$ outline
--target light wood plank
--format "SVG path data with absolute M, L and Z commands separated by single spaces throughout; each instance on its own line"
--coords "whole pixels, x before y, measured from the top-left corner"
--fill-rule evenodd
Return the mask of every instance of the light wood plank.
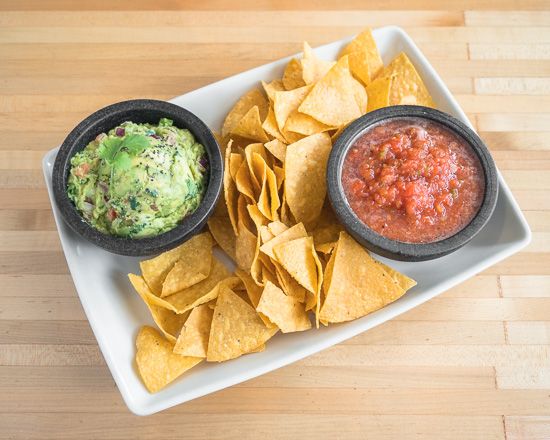
M 43 231 L 50 231 L 55 230 L 55 223 L 51 209 L 34 210 L 0 209 L 0 231 L 34 231 L 38 230 Z
M 532 416 L 515 417 L 511 416 L 505 417 L 506 429 L 506 440 L 522 440 L 526 439 L 533 440 L 547 440 L 550 436 L 550 417 Z
M 456 322 L 424 321 L 390 321 L 374 328 L 343 343 L 345 345 L 470 345 L 485 345 L 492 344 L 497 345 L 505 343 L 503 323 L 496 321 L 485 322 L 464 320 Z
M 341 366 L 350 365 L 403 366 L 424 366 L 428 365 L 447 366 L 509 366 L 522 367 L 529 366 L 541 368 L 546 366 L 550 359 L 550 348 L 545 345 L 527 345 L 519 346 L 505 345 L 471 346 L 449 345 L 440 346 L 432 345 L 423 346 L 419 345 L 395 346 L 367 346 L 362 350 L 358 350 L 353 346 L 340 345 L 330 348 L 303 360 L 306 365 Z
M 492 44 L 469 44 L 469 49 L 470 59 L 475 60 L 545 60 L 550 59 L 550 44 L 508 44 L 504 45 Z
M 62 252 L 0 252 L 0 274 L 12 275 L 41 274 L 54 275 L 63 274 L 67 274 L 68 270 L 65 258 Z
M 499 389 L 540 389 L 550 389 L 550 371 L 546 368 L 537 368 L 529 367 L 525 368 L 509 367 L 502 366 L 496 368 L 497 385 Z
M 91 330 L 89 323 L 84 318 L 80 321 L 72 320 L 68 321 L 24 320 L 11 320 L 3 318 L 0 321 L 0 344 L 40 344 L 63 345 L 77 344 L 82 345 L 97 345 L 96 340 Z
M 502 421 L 500 417 L 473 417 L 434 416 L 350 415 L 309 415 L 307 429 L 304 428 L 304 416 L 293 414 L 278 416 L 274 414 L 256 414 L 247 420 L 246 425 L 247 429 L 243 431 L 243 416 L 239 414 L 228 414 L 215 416 L 196 414 L 192 416 L 193 424 L 187 419 L 183 429 L 181 415 L 166 413 L 146 418 L 140 418 L 127 414 L 102 413 L 86 416 L 69 413 L 51 414 L 22 413 L 15 416 L 0 415 L 0 427 L 6 438 L 16 435 L 20 435 L 30 440 L 65 439 L 105 436 L 114 440 L 126 439 L 139 433 L 140 439 L 171 439 L 185 431 L 185 437 L 189 439 L 201 439 L 208 438 L 214 440 L 236 437 L 246 440 L 256 439 L 259 433 L 282 439 L 316 439 L 334 435 L 334 428 L 338 426 L 338 435 L 351 440 L 365 438 L 365 432 L 381 440 L 400 438 L 419 440 L 434 438 L 445 440 L 455 439 L 457 433 L 473 440 L 500 440 L 504 438 Z M 59 425 L 59 420 L 66 420 L 63 430 Z
M 496 299 L 482 298 L 441 298 L 437 297 L 396 318 L 402 320 L 460 321 L 467 320 L 489 321 L 500 320 L 510 321 L 515 320 L 544 320 L 550 316 L 550 301 L 546 298 L 500 298 Z
M 521 151 L 520 156 L 533 150 L 540 151 L 546 151 L 550 150 L 550 140 L 547 133 L 543 131 L 529 132 L 495 131 L 480 131 L 479 133 L 482 138 L 489 146 L 493 150 L 516 150 Z M 538 159 L 546 158 L 549 156 L 545 154 Z
M 475 78 L 474 83 L 474 89 L 476 94 L 503 95 L 546 95 L 550 94 L 550 78 L 502 78 L 497 77 L 493 78 Z
M 46 251 L 61 252 L 61 246 L 58 231 L 0 231 L 0 252 L 8 252 L 12 251 L 16 252 L 21 251 Z
M 157 11 L 153 14 L 148 12 L 127 10 L 125 11 L 88 11 L 85 15 L 78 11 L 60 11 L 53 14 L 45 14 L 41 12 L 24 12 L 16 11 L 3 13 L 0 19 L 0 26 L 5 27 L 31 26 L 41 27 L 46 26 L 57 27 L 118 26 L 123 22 L 125 27 L 154 27 L 158 26 L 199 27 L 222 26 L 234 27 L 261 26 L 270 27 L 275 23 L 280 27 L 302 27 L 304 23 L 304 11 L 235 11 L 227 10 L 223 15 L 215 11 L 196 11 L 191 14 L 187 11 Z M 345 23 L 350 26 L 369 26 L 374 27 L 383 26 L 390 22 L 396 25 L 435 26 L 455 26 L 464 24 L 464 16 L 461 12 L 440 10 L 426 11 L 402 10 L 398 11 L 384 10 L 338 10 L 334 11 L 311 11 L 307 13 L 309 22 L 322 27 L 334 27 L 336 23 Z
M 501 281 L 503 296 L 508 297 L 550 297 L 550 276 L 502 276 Z
M 302 366 L 299 362 L 237 385 L 236 388 L 299 388 L 305 390 L 318 387 L 330 388 L 386 389 L 390 388 L 411 389 L 425 388 L 436 389 L 495 389 L 495 380 L 493 367 L 450 367 L 444 370 L 432 367 L 394 367 L 390 368 L 384 367 L 357 366 L 346 369 L 338 369 L 331 367 Z M 46 392 L 61 388 L 77 392 L 84 392 L 90 387 L 111 388 L 113 397 L 118 392 L 113 387 L 113 380 L 107 368 L 102 366 L 67 366 L 46 368 L 33 366 L 27 367 L 0 367 L 0 387 L 16 387 L 27 392 L 35 392 L 39 390 Z M 28 406 L 26 410 L 31 410 L 33 406 Z
M 507 332 L 507 339 L 509 343 L 514 345 L 545 344 L 550 345 L 550 321 L 527 321 L 521 322 L 506 322 Z
M 491 11 L 465 11 L 465 24 L 468 26 L 502 26 L 507 27 L 511 26 L 515 27 L 524 26 L 548 26 L 550 23 L 550 11 L 536 11 L 538 12 L 517 10 L 515 11 L 503 11 L 493 10 Z
M 477 115 L 478 130 L 483 131 L 550 131 L 550 113 L 542 113 L 530 115 L 528 117 L 524 117 L 520 114 L 516 113 L 492 113 L 490 114 L 481 114 Z
M 14 274 L 8 275 L 0 274 L 0 286 L 3 286 L 0 290 L 0 297 L 8 296 L 23 297 L 37 297 L 41 298 L 48 297 L 75 297 L 75 288 L 71 276 L 66 274 L 62 275 L 45 274 L 41 275 L 27 274 Z
M 110 42 L 125 43 L 187 43 L 204 42 L 208 43 L 223 42 L 237 43 L 243 40 L 248 40 L 277 43 L 300 42 L 306 40 L 316 45 L 331 42 L 357 33 L 365 27 L 364 23 L 359 25 L 345 26 L 334 26 L 327 28 L 314 25 L 297 27 L 285 27 L 283 32 L 266 32 L 264 27 L 255 25 L 244 27 L 212 26 L 202 26 L 181 28 L 156 26 L 140 27 L 128 27 L 125 32 L 118 32 L 119 26 L 99 26 L 74 28 L 63 26 L 56 27 L 34 26 L 20 26 L 3 28 L 0 34 L 0 43 L 106 43 Z M 405 28 L 415 40 L 421 42 L 430 41 L 450 42 L 485 43 L 550 43 L 550 35 L 545 27 L 514 28 L 492 27 L 434 27 L 406 26 Z
M 289 0 L 281 0 L 276 3 L 268 0 L 240 0 L 237 5 L 226 0 L 213 0 L 207 3 L 199 4 L 192 0 L 159 0 L 153 4 L 147 0 L 121 0 L 115 3 L 110 3 L 105 0 L 91 0 L 86 3 L 86 10 L 103 10 L 107 9 L 118 10 L 185 10 L 193 11 L 198 10 L 226 10 L 238 7 L 241 10 L 327 10 L 342 9 L 346 10 L 379 9 L 401 10 L 405 8 L 416 10 L 437 10 L 441 8 L 441 3 L 437 0 L 373 0 L 366 5 L 362 0 L 348 0 L 345 4 L 338 0 L 328 0 L 321 3 L 315 0 L 305 0 L 299 3 Z M 16 0 L 5 0 L 0 5 L 1 10 L 14 11 L 28 11 L 37 10 L 41 11 L 76 10 L 81 10 L 81 6 L 76 5 L 70 0 L 51 0 L 46 4 L 40 0 L 27 0 L 23 2 Z M 449 0 L 445 5 L 447 10 L 474 10 L 491 11 L 495 10 L 495 2 L 490 0 Z M 547 10 L 547 3 L 542 0 L 523 0 L 521 4 L 521 10 Z M 518 2 L 511 0 L 504 0 L 498 3 L 499 10 L 514 11 L 518 9 Z

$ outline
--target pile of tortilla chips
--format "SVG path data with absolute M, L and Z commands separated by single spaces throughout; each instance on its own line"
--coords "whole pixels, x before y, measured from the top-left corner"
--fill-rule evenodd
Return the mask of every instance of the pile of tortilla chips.
M 241 97 L 226 117 L 219 140 L 225 160 L 224 196 L 208 224 L 210 230 L 155 258 L 141 263 L 142 276 L 130 274 L 130 280 L 148 307 L 161 333 L 144 326 L 138 335 L 136 363 L 144 383 L 151 392 L 157 391 L 202 360 L 219 362 L 264 349 L 266 341 L 279 331 L 286 333 L 311 329 L 313 317 L 316 326 L 353 320 L 377 310 L 394 301 L 415 285 L 415 281 L 373 259 L 365 249 L 343 231 L 326 200 L 326 168 L 333 141 L 347 125 L 368 111 L 391 105 L 404 104 L 434 105 L 425 85 L 407 56 L 402 52 L 388 66 L 384 66 L 371 33 L 368 28 L 344 48 L 337 61 L 321 60 L 305 42 L 303 58 L 289 61 L 281 78 L 263 83 Z M 237 264 L 232 275 L 211 253 L 215 241 Z

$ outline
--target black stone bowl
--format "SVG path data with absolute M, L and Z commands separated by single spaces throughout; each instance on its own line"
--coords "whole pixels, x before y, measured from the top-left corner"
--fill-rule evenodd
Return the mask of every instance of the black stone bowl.
M 391 259 L 405 261 L 422 261 L 437 258 L 455 251 L 470 241 L 487 223 L 495 208 L 498 194 L 497 168 L 486 146 L 473 130 L 460 121 L 448 114 L 434 109 L 420 106 L 391 106 L 371 112 L 357 119 L 344 130 L 335 143 L 329 158 L 327 170 L 327 184 L 329 199 L 337 216 L 350 234 L 359 242 L 374 253 Z M 439 123 L 466 141 L 478 157 L 485 176 L 485 190 L 484 199 L 478 211 L 469 224 L 453 235 L 442 240 L 428 243 L 408 243 L 389 239 L 372 230 L 357 217 L 349 205 L 341 184 L 342 166 L 349 149 L 359 137 L 375 124 L 395 118 L 406 118 L 409 117 L 427 119 Z
M 223 178 L 223 162 L 218 144 L 210 129 L 195 115 L 182 107 L 163 101 L 142 99 L 117 103 L 99 110 L 86 118 L 73 129 L 62 144 L 55 160 L 52 179 L 55 200 L 64 220 L 76 233 L 97 245 L 113 253 L 131 256 L 143 256 L 156 254 L 168 250 L 190 238 L 202 229 L 213 212 L 220 195 Z M 153 237 L 141 238 L 126 238 L 105 234 L 97 230 L 84 220 L 67 195 L 67 184 L 71 166 L 70 161 L 74 154 L 82 150 L 99 134 L 108 131 L 126 121 L 157 124 L 162 117 L 172 119 L 176 127 L 187 129 L 194 135 L 195 139 L 203 145 L 208 155 L 208 185 L 203 199 L 196 211 L 183 219 L 179 225 L 169 231 Z

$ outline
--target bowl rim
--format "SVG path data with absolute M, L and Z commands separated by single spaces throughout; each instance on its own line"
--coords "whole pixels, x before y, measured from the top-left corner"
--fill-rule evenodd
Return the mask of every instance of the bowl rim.
M 457 250 L 474 238 L 489 220 L 495 208 L 498 196 L 498 172 L 493 159 L 486 145 L 471 128 L 451 115 L 433 108 L 413 105 L 400 105 L 382 108 L 363 115 L 348 126 L 337 139 L 330 154 L 327 166 L 327 184 L 329 200 L 338 218 L 348 231 L 368 249 L 380 255 L 391 259 L 405 261 L 422 261 L 441 257 Z M 398 118 L 418 118 L 433 121 L 442 125 L 466 141 L 477 156 L 484 172 L 485 182 L 484 199 L 476 214 L 466 226 L 451 236 L 438 241 L 426 243 L 409 243 L 390 239 L 374 231 L 361 221 L 349 205 L 341 183 L 342 165 L 349 149 L 362 134 L 378 123 Z
M 120 102 L 104 107 L 91 114 L 74 127 L 60 146 L 52 172 L 52 187 L 55 201 L 66 224 L 79 235 L 98 246 L 112 253 L 129 256 L 144 256 L 158 254 L 183 242 L 202 229 L 213 212 L 221 193 L 223 178 L 223 162 L 219 145 L 213 133 L 201 119 L 185 108 L 169 102 L 151 99 L 135 99 Z M 120 237 L 103 233 L 91 226 L 79 213 L 67 194 L 67 184 L 70 167 L 70 161 L 76 152 L 83 150 L 89 142 L 83 140 L 91 134 L 95 134 L 92 138 L 104 131 L 96 129 L 101 124 L 109 123 L 111 119 L 118 121 L 112 123 L 112 129 L 125 120 L 126 115 L 143 113 L 145 117 L 140 123 L 145 122 L 158 123 L 157 117 L 148 121 L 147 112 L 161 113 L 164 117 L 180 121 L 176 126 L 187 129 L 202 143 L 208 156 L 209 166 L 208 184 L 203 199 L 198 208 L 173 229 L 153 237 L 139 238 Z

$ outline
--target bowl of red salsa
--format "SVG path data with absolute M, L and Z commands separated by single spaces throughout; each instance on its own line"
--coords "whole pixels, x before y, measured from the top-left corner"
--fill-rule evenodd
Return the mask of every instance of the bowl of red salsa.
M 470 241 L 485 225 L 494 211 L 498 194 L 497 169 L 487 147 L 472 129 L 449 114 L 430 108 L 418 106 L 393 106 L 371 112 L 356 120 L 340 135 L 331 152 L 327 172 L 327 183 L 329 198 L 337 216 L 351 234 L 368 249 L 380 255 L 397 260 L 420 261 L 437 258 L 455 251 Z

